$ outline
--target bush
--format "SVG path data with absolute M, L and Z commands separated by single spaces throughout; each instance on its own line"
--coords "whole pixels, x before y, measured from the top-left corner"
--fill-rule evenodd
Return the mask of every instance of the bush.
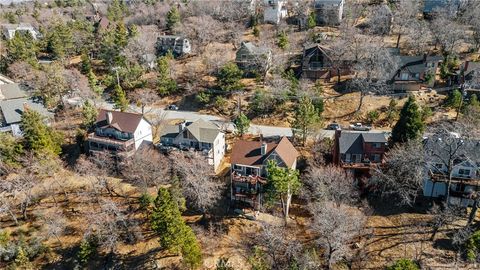
M 468 260 L 472 262 L 475 261 L 480 251 L 480 230 L 472 234 L 470 238 L 468 240 L 466 244 L 466 255 Z
M 87 238 L 83 239 L 80 245 L 80 249 L 77 255 L 78 261 L 82 264 L 86 264 L 91 257 L 97 252 L 97 249 L 98 245 L 96 240 L 97 239 L 89 237 L 91 238 Z
M 379 112 L 375 110 L 374 110 L 367 112 L 367 119 L 368 123 L 372 124 L 376 122 L 378 120 L 379 116 Z
M 387 267 L 386 270 L 420 270 L 420 269 L 417 263 L 412 260 L 408 259 L 399 259 L 401 260 L 397 260 L 393 265 Z
M 215 108 L 219 111 L 221 112 L 225 112 L 227 108 L 228 103 L 226 99 L 225 98 L 221 96 L 217 96 L 215 99 L 214 104 Z
M 208 104 L 210 101 L 210 94 L 209 94 L 206 92 L 199 92 L 196 96 L 196 101 L 202 104 Z
M 143 193 L 140 197 L 139 199 L 140 209 L 145 210 L 150 206 L 154 199 L 154 197 L 146 193 Z

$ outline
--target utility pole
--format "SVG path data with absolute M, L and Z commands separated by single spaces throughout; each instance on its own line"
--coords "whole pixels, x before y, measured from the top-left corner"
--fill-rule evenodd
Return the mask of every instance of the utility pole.
M 119 76 L 118 71 L 119 67 L 117 66 L 112 68 L 116 73 L 117 81 L 117 85 L 120 85 Z

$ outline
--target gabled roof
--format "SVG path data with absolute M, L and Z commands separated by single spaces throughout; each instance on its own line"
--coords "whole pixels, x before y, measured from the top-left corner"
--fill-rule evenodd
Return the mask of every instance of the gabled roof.
M 41 103 L 35 102 L 33 100 L 25 98 L 15 98 L 17 99 L 4 100 L 0 101 L 0 109 L 2 113 L 4 120 L 5 124 L 9 125 L 21 122 L 21 117 L 26 107 L 33 110 L 38 112 L 42 115 L 46 117 L 51 117 L 52 115 Z
M 316 54 L 319 53 L 327 58 L 327 59 L 331 61 L 331 58 L 329 57 L 329 53 L 331 50 L 330 48 L 323 46 L 322 46 L 319 44 L 315 44 L 313 45 L 312 45 L 305 47 L 304 52 L 304 61 L 306 57 L 307 58 L 310 58 Z
M 0 84 L 0 100 L 6 100 L 10 99 L 23 98 L 27 97 L 27 95 L 25 91 L 21 89 L 19 84 L 15 83 L 12 83 L 8 84 Z
M 268 54 L 270 51 L 270 49 L 264 46 L 257 46 L 250 42 L 242 42 L 241 45 L 241 47 L 245 48 L 250 54 L 259 55 Z
M 242 165 L 258 167 L 262 166 L 265 160 L 269 156 L 274 152 L 278 153 L 277 154 L 288 167 L 294 166 L 293 165 L 299 155 L 297 151 L 287 138 L 283 137 L 278 143 L 274 142 L 267 143 L 267 153 L 262 156 L 261 153 L 261 147 L 264 142 L 258 141 L 245 141 L 241 140 L 236 142 L 232 150 L 231 159 L 231 164 L 238 164 Z
M 356 154 L 360 154 L 364 152 L 363 145 L 364 142 L 371 143 L 387 143 L 387 139 L 384 133 L 372 132 L 345 131 L 341 131 L 339 139 L 339 153 L 343 154 L 348 152 Z
M 200 142 L 202 142 L 213 143 L 220 132 L 220 131 L 219 127 L 214 124 L 210 122 L 205 121 L 202 119 L 200 119 L 186 126 L 186 130 L 187 130 Z
M 405 69 L 412 73 L 420 73 L 426 69 L 425 63 L 428 62 L 438 62 L 442 60 L 444 58 L 441 56 L 425 56 L 427 57 L 421 56 L 399 56 L 400 64 L 400 70 L 405 70 Z
M 126 112 L 108 110 L 100 109 L 99 112 L 96 123 L 96 127 L 112 127 L 118 130 L 123 132 L 134 133 L 143 118 L 142 114 Z M 107 121 L 107 112 L 111 112 L 112 117 L 110 125 Z

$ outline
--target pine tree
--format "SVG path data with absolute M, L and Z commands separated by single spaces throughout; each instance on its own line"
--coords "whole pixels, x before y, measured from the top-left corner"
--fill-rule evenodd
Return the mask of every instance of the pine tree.
M 302 97 L 299 102 L 295 111 L 294 119 L 292 123 L 292 128 L 301 136 L 302 140 L 302 144 L 305 145 L 308 134 L 314 125 L 319 123 L 321 119 L 320 114 L 315 107 L 310 98 L 306 97 Z
M 114 21 L 121 21 L 125 17 L 127 10 L 127 8 L 123 0 L 113 0 L 107 9 L 107 16 L 109 20 Z
M 314 11 L 312 11 L 309 15 L 307 21 L 307 29 L 311 29 L 315 27 L 316 25 L 316 15 Z
M 391 139 L 393 143 L 402 143 L 410 140 L 419 138 L 424 130 L 425 126 L 423 122 L 421 117 L 421 113 L 417 104 L 414 97 L 410 96 L 405 104 L 402 109 L 400 113 L 399 119 L 395 125 L 392 130 L 392 135 Z
M 82 108 L 83 124 L 83 125 L 87 131 L 88 130 L 92 127 L 96 120 L 97 114 L 98 114 L 96 109 L 91 102 L 87 100 L 84 104 Z
M 10 63 L 20 60 L 24 61 L 32 65 L 36 65 L 37 63 L 36 53 L 38 52 L 37 42 L 33 38 L 29 32 L 23 33 L 17 31 L 14 37 L 6 43 L 6 52 L 7 58 Z
M 127 28 L 123 22 L 121 21 L 117 23 L 114 34 L 114 40 L 115 44 L 121 48 L 125 48 L 128 43 L 128 38 L 129 36 Z
M 20 157 L 23 153 L 23 148 L 21 143 L 13 136 L 11 134 L 2 132 L 1 134 L 0 132 L 0 161 L 1 161 L 9 165 L 17 165 L 18 162 Z
M 81 56 L 81 67 L 80 71 L 83 72 L 81 73 L 86 75 L 88 74 L 93 71 L 92 70 L 91 61 L 87 53 L 85 52 L 83 52 Z
M 114 89 L 113 97 L 114 101 L 114 108 L 117 109 L 118 109 L 123 112 L 124 110 L 125 112 L 128 108 L 129 102 L 124 91 L 121 87 L 121 86 L 117 84 Z
M 155 200 L 151 216 L 151 227 L 159 236 L 159 241 L 161 246 L 174 253 L 181 253 L 186 264 L 192 268 L 200 267 L 201 259 L 201 250 L 192 229 L 186 225 L 184 220 L 183 220 L 177 203 L 167 189 L 162 187 L 159 190 Z
M 157 81 L 158 85 L 157 90 L 160 95 L 167 95 L 173 93 L 177 90 L 177 83 L 170 76 L 169 57 L 167 54 L 166 56 L 162 56 L 158 58 L 157 62 L 157 66 L 158 72 Z
M 289 44 L 288 38 L 286 33 L 285 31 L 281 31 L 278 35 L 278 39 L 277 44 L 279 48 L 284 49 L 288 48 Z
M 228 92 L 238 90 L 242 88 L 244 86 L 240 83 L 240 79 L 241 79 L 243 74 L 242 70 L 240 70 L 236 64 L 232 62 L 228 62 L 230 63 L 225 64 L 220 70 L 217 76 L 217 82 L 219 87 L 224 91 Z
M 52 54 L 55 59 L 61 59 L 73 53 L 74 49 L 75 49 L 73 39 L 72 28 L 61 22 L 56 22 L 49 30 L 46 38 L 47 44 L 47 51 Z
M 275 198 L 280 200 L 281 202 L 283 212 L 285 221 L 287 223 L 292 196 L 300 190 L 301 184 L 298 171 L 289 168 L 279 167 L 275 160 L 269 160 L 267 164 L 267 186 L 267 191 L 270 195 L 270 198 Z
M 243 136 L 248 130 L 250 126 L 250 121 L 247 116 L 240 112 L 240 113 L 234 122 L 236 129 L 236 131 L 239 136 Z
M 103 89 L 102 88 L 98 83 L 97 77 L 96 76 L 93 71 L 94 70 L 90 70 L 87 75 L 89 86 L 92 91 L 98 95 L 100 95 L 103 93 Z
M 46 154 L 52 154 L 56 155 L 60 154 L 61 150 L 61 146 L 63 139 L 60 133 L 55 131 L 44 123 L 44 117 L 34 110 L 26 109 L 23 113 L 21 119 L 21 130 L 22 130 L 25 143 L 25 148 L 32 151 L 37 155 Z
M 166 22 L 167 28 L 171 31 L 180 21 L 180 14 L 178 10 L 175 6 L 172 6 L 172 7 L 167 14 Z
M 478 98 L 476 94 L 473 94 L 470 98 L 468 105 L 469 106 L 475 107 L 476 108 L 480 108 L 480 100 L 479 102 Z

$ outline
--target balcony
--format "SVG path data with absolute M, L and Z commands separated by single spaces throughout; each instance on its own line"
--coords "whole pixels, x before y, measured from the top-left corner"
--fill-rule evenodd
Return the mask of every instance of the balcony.
M 134 139 L 130 139 L 125 141 L 112 138 L 99 136 L 94 133 L 92 133 L 88 135 L 88 139 L 90 147 L 94 149 L 91 150 L 101 150 L 105 149 L 115 151 L 131 151 L 135 149 L 135 143 Z M 99 147 L 92 147 L 92 143 L 96 143 Z
M 231 177 L 232 177 L 232 181 L 237 182 L 239 182 L 253 184 L 259 183 L 264 184 L 266 183 L 266 178 L 256 175 L 251 175 L 245 176 L 247 175 L 241 175 L 240 173 L 233 171 Z
M 462 175 L 454 174 L 452 174 L 451 181 L 451 183 L 457 183 L 464 184 L 472 186 L 479 186 L 480 188 L 480 177 L 479 175 L 472 177 L 466 177 Z M 433 181 L 444 182 L 448 181 L 449 177 L 446 173 L 435 172 L 431 170 L 430 169 L 429 174 L 430 176 Z

